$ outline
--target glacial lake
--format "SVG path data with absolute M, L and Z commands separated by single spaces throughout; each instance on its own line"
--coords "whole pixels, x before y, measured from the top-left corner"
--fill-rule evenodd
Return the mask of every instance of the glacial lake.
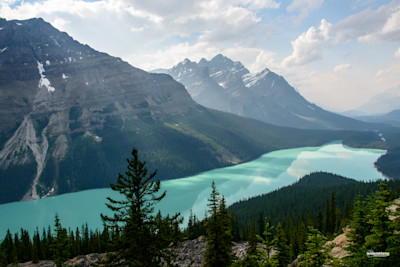
M 229 167 L 209 171 L 189 177 L 165 181 L 162 182 L 161 189 L 167 191 L 166 197 L 159 203 L 158 207 L 164 215 L 179 212 L 187 220 L 191 209 L 198 218 L 203 218 L 207 207 L 207 200 L 211 192 L 211 184 L 214 179 L 218 191 L 225 196 L 228 205 L 240 200 L 272 191 L 279 188 L 293 183 L 303 176 L 312 172 L 325 171 L 362 181 L 374 180 L 384 178 L 382 174 L 375 169 L 374 162 L 386 151 L 367 149 L 354 149 L 336 142 L 317 147 L 308 147 L 280 150 L 268 153 L 253 161 Z M 23 228 L 27 230 L 32 234 L 38 226 L 41 234 L 42 229 L 50 225 L 53 229 L 55 213 L 59 215 L 63 227 L 75 229 L 85 223 L 92 229 L 102 229 L 102 224 L 99 213 L 110 213 L 105 205 L 107 195 L 114 198 L 118 195 L 110 189 L 94 189 L 80 192 L 66 194 L 33 201 L 12 203 L 0 205 L 0 240 L 4 237 L 8 228 L 13 234 Z

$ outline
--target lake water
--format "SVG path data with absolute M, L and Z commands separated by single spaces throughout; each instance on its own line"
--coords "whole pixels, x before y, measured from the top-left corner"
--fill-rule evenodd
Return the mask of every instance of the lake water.
M 279 188 L 293 183 L 303 176 L 312 172 L 323 171 L 334 173 L 361 181 L 375 180 L 384 177 L 374 167 L 374 162 L 386 151 L 367 149 L 355 149 L 344 146 L 339 143 L 332 143 L 317 147 L 309 147 L 281 150 L 268 153 L 253 161 L 230 167 L 213 170 L 189 177 L 171 180 L 162 182 L 162 190 L 167 190 L 167 195 L 158 206 L 163 214 L 179 212 L 187 219 L 191 208 L 198 218 L 203 217 L 207 208 L 207 200 L 211 192 L 211 184 L 214 179 L 218 191 L 225 196 L 228 205 L 240 200 L 272 191 Z M 0 239 L 4 238 L 7 228 L 14 232 L 20 231 L 21 227 L 33 233 L 37 225 L 41 232 L 43 227 L 54 226 L 54 217 L 57 212 L 64 227 L 76 228 L 87 222 L 90 229 L 103 228 L 99 213 L 108 213 L 105 203 L 107 195 L 114 198 L 118 195 L 110 189 L 95 189 L 27 202 L 18 202 L 0 205 Z

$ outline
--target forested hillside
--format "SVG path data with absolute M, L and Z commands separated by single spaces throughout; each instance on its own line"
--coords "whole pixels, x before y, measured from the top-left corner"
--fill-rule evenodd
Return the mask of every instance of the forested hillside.
M 268 217 L 274 227 L 280 222 L 286 225 L 290 222 L 298 222 L 302 217 L 302 220 L 312 222 L 320 230 L 326 229 L 327 217 L 327 208 L 330 204 L 332 208 L 331 214 L 338 212 L 337 224 L 334 228 L 338 229 L 343 224 L 342 220 L 349 216 L 354 201 L 357 195 L 365 196 L 379 189 L 379 181 L 371 182 L 362 182 L 329 173 L 320 172 L 307 175 L 295 183 L 264 195 L 258 196 L 242 201 L 235 203 L 229 207 L 230 212 L 237 220 L 242 238 L 246 238 L 247 227 L 253 227 L 257 229 L 262 229 L 264 224 L 264 217 Z M 395 192 L 400 192 L 400 181 L 396 180 L 388 181 L 388 187 Z M 262 233 L 263 230 L 257 231 Z

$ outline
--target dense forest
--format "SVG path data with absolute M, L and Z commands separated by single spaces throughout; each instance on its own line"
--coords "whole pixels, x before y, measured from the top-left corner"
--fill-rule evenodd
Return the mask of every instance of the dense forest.
M 123 255 L 116 258 L 110 258 L 104 264 L 117 265 L 123 260 L 130 266 L 143 266 L 134 263 L 149 261 L 151 266 L 157 266 L 158 262 L 154 262 L 149 258 L 128 258 L 132 255 L 157 255 L 152 258 L 173 258 L 174 255 L 159 254 L 172 243 L 187 239 L 194 239 L 201 235 L 206 236 L 207 244 L 205 259 L 206 266 L 274 266 L 285 266 L 297 258 L 299 266 L 321 266 L 325 263 L 348 266 L 389 266 L 400 258 L 399 217 L 394 220 L 389 220 L 390 216 L 398 216 L 398 212 L 394 211 L 390 214 L 386 210 L 393 199 L 399 197 L 400 181 L 370 182 L 359 182 L 343 177 L 323 172 L 315 173 L 305 176 L 296 183 L 267 194 L 236 203 L 227 208 L 224 200 L 213 184 L 209 202 L 209 216 L 200 221 L 194 213 L 190 215 L 187 226 L 183 229 L 178 226 L 181 221 L 179 214 L 164 217 L 159 213 L 155 214 L 149 201 L 158 202 L 166 195 L 160 189 L 160 184 L 152 180 L 155 173 L 148 175 L 147 180 L 143 178 L 147 173 L 136 157 L 129 170 L 135 170 L 139 175 L 130 177 L 119 176 L 118 182 L 112 186 L 115 190 L 126 193 L 128 199 L 135 194 L 125 188 L 146 188 L 148 196 L 158 193 L 159 197 L 143 199 L 146 209 L 138 213 L 138 207 L 133 207 L 130 201 L 118 201 L 108 198 L 109 206 L 115 213 L 114 217 L 103 217 L 106 226 L 103 231 L 92 230 L 86 225 L 76 229 L 65 229 L 56 214 L 53 229 L 49 228 L 35 231 L 32 238 L 24 228 L 18 233 L 8 233 L 0 243 L 0 266 L 21 262 L 51 259 L 60 267 L 65 260 L 78 255 L 93 253 L 119 252 L 106 255 Z M 341 233 L 344 226 L 350 226 L 351 230 L 348 235 L 350 239 L 349 252 L 353 255 L 340 261 L 329 256 L 329 248 L 322 248 L 326 241 Z M 246 257 L 240 261 L 232 256 L 232 241 L 245 241 L 249 244 Z M 366 251 L 389 252 L 390 258 L 367 258 Z M 140 240 L 146 240 L 150 247 L 143 246 Z M 260 250 L 256 243 L 262 243 L 265 247 Z M 143 253 L 135 253 L 139 248 L 144 249 Z M 137 180 L 136 186 L 131 181 Z
M 305 176 L 295 183 L 266 194 L 235 203 L 229 207 L 230 213 L 238 222 L 241 236 L 241 239 L 246 239 L 246 229 L 248 225 L 252 225 L 257 228 L 262 229 L 264 222 L 264 217 L 270 218 L 272 225 L 277 226 L 278 222 L 289 221 L 299 222 L 300 218 L 314 222 L 318 229 L 322 231 L 324 227 L 323 222 L 323 217 L 326 211 L 327 203 L 332 202 L 331 207 L 334 211 L 339 213 L 342 219 L 349 216 L 350 211 L 357 195 L 365 196 L 379 189 L 379 181 L 371 182 L 362 182 L 329 173 L 317 172 Z M 388 187 L 395 192 L 400 192 L 400 180 L 392 180 L 388 182 Z M 262 230 L 257 232 L 261 234 Z

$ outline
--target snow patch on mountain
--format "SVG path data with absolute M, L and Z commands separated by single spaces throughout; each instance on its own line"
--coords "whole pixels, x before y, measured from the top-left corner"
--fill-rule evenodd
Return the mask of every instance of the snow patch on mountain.
M 40 77 L 38 88 L 42 88 L 44 85 L 47 88 L 48 92 L 54 92 L 55 90 L 55 89 L 51 84 L 50 82 L 46 77 L 44 73 L 45 73 L 45 68 L 44 70 L 43 64 L 38 61 L 37 60 L 37 65 L 41 79 Z M 50 65 L 50 62 L 49 63 Z
M 265 78 L 270 72 L 268 69 L 266 69 L 256 74 L 248 73 L 250 74 L 245 74 L 242 78 L 243 82 L 245 85 L 245 86 L 249 88 L 255 85 Z M 274 84 L 274 81 L 272 85 L 271 88 Z
M 318 119 L 313 117 L 303 116 L 302 115 L 295 113 L 291 113 L 294 115 L 304 120 L 310 121 L 312 122 L 314 122 Z

